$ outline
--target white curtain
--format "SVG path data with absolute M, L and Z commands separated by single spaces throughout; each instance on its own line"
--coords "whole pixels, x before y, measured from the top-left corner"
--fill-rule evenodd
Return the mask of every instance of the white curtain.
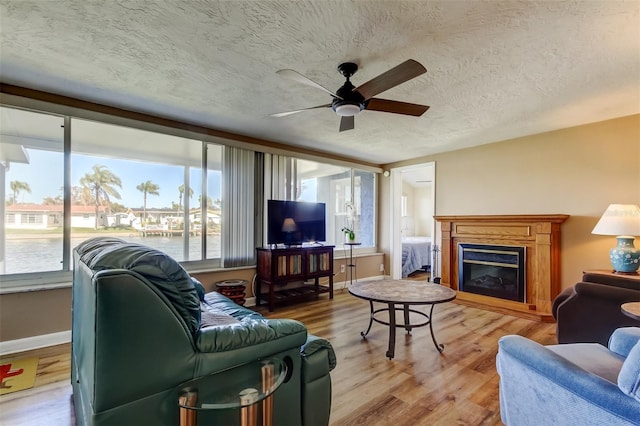
M 296 159 L 282 155 L 270 154 L 269 167 L 265 169 L 265 181 L 269 181 L 271 185 L 265 186 L 267 199 L 280 200 L 296 200 L 298 194 L 297 165 Z
M 261 245 L 263 206 L 263 176 L 262 154 L 251 151 L 233 147 L 224 147 L 223 160 L 222 187 L 222 201 L 223 223 L 222 230 L 222 267 L 233 267 L 254 265 L 256 261 L 256 245 Z

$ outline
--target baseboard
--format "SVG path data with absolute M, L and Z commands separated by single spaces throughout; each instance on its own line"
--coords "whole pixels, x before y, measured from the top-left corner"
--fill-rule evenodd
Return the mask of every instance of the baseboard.
M 0 356 L 32 350 L 71 342 L 71 330 L 60 332 L 7 341 L 0 342 Z

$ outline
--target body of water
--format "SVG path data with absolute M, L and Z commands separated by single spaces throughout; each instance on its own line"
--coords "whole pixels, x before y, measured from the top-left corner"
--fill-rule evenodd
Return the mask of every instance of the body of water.
M 6 240 L 6 267 L 5 274 L 11 274 L 50 271 L 60 271 L 62 266 L 62 235 L 58 236 L 31 238 L 11 238 Z M 153 236 L 145 237 L 134 235 L 115 234 L 114 237 L 130 242 L 138 243 L 158 249 L 179 261 L 187 260 L 183 252 L 183 241 L 181 237 L 173 237 Z M 220 258 L 220 235 L 212 235 L 207 237 L 207 258 Z M 200 237 L 190 237 L 189 242 L 188 260 L 200 260 L 201 246 Z M 92 237 L 91 236 L 71 237 L 71 247 L 74 248 L 82 242 Z

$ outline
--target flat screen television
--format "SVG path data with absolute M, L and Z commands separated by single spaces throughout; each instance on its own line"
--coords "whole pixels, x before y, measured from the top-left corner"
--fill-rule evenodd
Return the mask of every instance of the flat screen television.
M 321 242 L 326 241 L 326 208 L 325 203 L 302 202 L 275 200 L 268 200 L 267 211 L 267 244 L 299 245 L 311 242 Z

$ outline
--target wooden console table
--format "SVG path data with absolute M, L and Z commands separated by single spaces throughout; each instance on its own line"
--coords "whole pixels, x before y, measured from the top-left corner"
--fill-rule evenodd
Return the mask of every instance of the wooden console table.
M 293 300 L 311 295 L 318 297 L 320 293 L 328 292 L 330 299 L 333 299 L 333 254 L 334 246 L 305 246 L 303 247 L 266 248 L 257 248 L 258 261 L 257 268 L 256 303 L 258 307 L 264 298 L 268 301 L 269 311 L 273 311 L 276 303 Z M 329 277 L 329 286 L 321 286 L 318 279 L 322 277 Z M 293 282 L 301 282 L 301 285 L 287 289 L 285 285 Z M 314 279 L 313 285 L 304 284 L 304 281 Z M 268 291 L 263 294 L 263 284 L 268 287 Z
M 611 277 L 617 277 L 615 278 L 621 277 L 625 279 L 633 280 L 638 281 L 638 285 L 640 288 L 640 274 L 636 272 L 637 273 L 629 273 L 617 272 L 610 269 L 591 269 L 583 271 L 583 279 L 584 275 L 591 274 L 601 275 Z

